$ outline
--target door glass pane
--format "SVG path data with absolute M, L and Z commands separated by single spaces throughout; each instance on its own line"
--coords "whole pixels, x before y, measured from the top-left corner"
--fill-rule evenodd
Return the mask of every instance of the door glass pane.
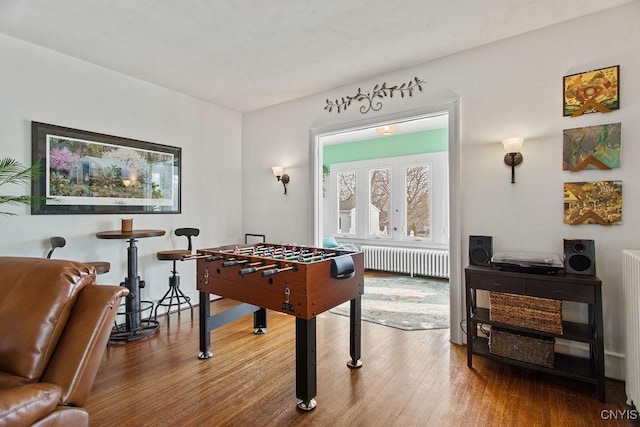
M 337 173 L 338 196 L 338 232 L 342 234 L 356 234 L 356 189 L 357 179 L 355 171 L 347 171 Z
M 407 167 L 406 174 L 406 236 L 411 237 L 429 237 L 431 225 L 430 222 L 430 200 L 431 170 L 430 165 L 425 165 Z
M 369 171 L 370 190 L 369 199 L 369 235 L 381 235 L 388 236 L 390 227 L 391 193 L 390 168 L 383 168 L 381 169 L 374 169 Z

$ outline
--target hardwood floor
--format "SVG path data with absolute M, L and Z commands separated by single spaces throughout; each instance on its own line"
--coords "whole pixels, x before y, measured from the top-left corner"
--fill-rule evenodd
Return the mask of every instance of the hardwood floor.
M 301 412 L 295 406 L 295 334 L 293 317 L 275 312 L 268 312 L 268 334 L 257 336 L 253 334 L 251 315 L 212 331 L 213 358 L 198 360 L 198 324 L 196 308 L 192 322 L 188 311 L 171 315 L 171 328 L 161 317 L 161 329 L 155 336 L 136 342 L 109 345 L 87 405 L 91 426 L 428 426 L 558 426 L 639 425 L 627 419 L 635 414 L 626 404 L 623 382 L 607 381 L 607 403 L 599 403 L 592 386 L 516 368 L 475 357 L 473 370 L 466 366 L 466 347 L 450 344 L 448 330 L 403 331 L 367 322 L 362 323 L 362 369 L 352 370 L 345 365 L 349 357 L 349 318 L 326 312 L 317 317 L 318 405 L 312 412 Z M 211 303 L 212 314 L 235 303 L 231 300 L 218 300 Z M 628 420 L 603 420 L 601 411 L 623 417 Z

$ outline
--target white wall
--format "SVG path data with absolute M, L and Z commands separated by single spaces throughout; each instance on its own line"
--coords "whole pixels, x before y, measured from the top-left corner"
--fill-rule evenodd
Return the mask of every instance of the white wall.
M 0 157 L 12 157 L 27 165 L 31 165 L 31 120 L 168 145 L 182 147 L 182 213 L 133 215 L 135 229 L 166 229 L 165 236 L 138 240 L 139 273 L 147 285 L 141 292 L 142 299 L 158 300 L 167 291 L 171 262 L 156 260 L 156 251 L 186 247 L 186 238 L 174 236 L 173 232 L 176 227 L 198 227 L 202 233 L 193 241 L 197 249 L 238 241 L 241 237 L 241 114 L 231 111 L 6 36 L 0 36 Z M 111 271 L 99 277 L 99 283 L 119 284 L 126 275 L 126 240 L 97 240 L 95 232 L 120 228 L 120 215 L 30 215 L 27 207 L 8 208 L 2 205 L 3 210 L 11 210 L 20 215 L 0 217 L 0 256 L 45 256 L 49 248 L 48 237 L 55 235 L 65 236 L 67 247 L 56 249 L 55 257 L 82 261 L 103 260 L 111 262 Z M 182 278 L 181 288 L 197 300 L 194 262 L 177 263 Z M 30 187 L 11 186 L 12 194 L 29 194 Z M 8 191 L 10 187 L 4 185 L 2 192 Z
M 459 95 L 461 105 L 462 209 L 462 265 L 467 265 L 468 234 L 481 234 L 494 236 L 494 250 L 523 250 L 562 253 L 562 238 L 594 239 L 596 243 L 597 272 L 603 283 L 605 335 L 605 345 L 608 357 L 607 376 L 620 378 L 624 348 L 621 285 L 621 250 L 640 247 L 640 174 L 634 162 L 640 157 L 640 50 L 639 2 L 624 6 L 498 42 L 414 67 L 262 110 L 243 115 L 243 231 L 266 233 L 268 241 L 307 242 L 314 215 L 309 210 L 311 170 L 309 159 L 309 130 L 316 128 L 350 126 L 355 122 L 441 104 Z M 562 129 L 622 121 L 622 168 L 609 171 L 584 171 L 577 174 L 562 170 Z M 563 223 L 563 181 L 623 180 L 623 224 L 609 227 L 594 225 L 569 226 Z M 590 114 L 575 118 L 562 117 L 562 76 L 618 64 L 621 71 L 621 109 L 607 114 Z M 381 112 L 360 114 L 357 104 L 345 113 L 329 113 L 323 110 L 326 100 L 354 94 L 358 87 L 370 91 L 376 83 L 400 84 L 416 76 L 426 81 L 425 91 L 410 98 L 384 98 Z M 516 184 L 510 184 L 510 170 L 503 162 L 504 152 L 499 141 L 514 134 L 524 136 L 524 162 L 516 170 Z M 269 168 L 281 163 L 292 178 L 285 197 Z M 580 308 L 569 307 L 567 316 L 581 316 Z

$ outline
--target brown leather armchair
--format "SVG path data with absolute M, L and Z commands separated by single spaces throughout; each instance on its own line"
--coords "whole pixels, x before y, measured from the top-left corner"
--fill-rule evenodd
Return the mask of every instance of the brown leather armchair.
M 36 258 L 0 257 L 0 426 L 88 426 L 89 418 L 83 407 L 93 384 L 107 345 L 121 299 L 128 294 L 128 289 L 118 286 L 95 285 L 95 268 L 77 262 Z

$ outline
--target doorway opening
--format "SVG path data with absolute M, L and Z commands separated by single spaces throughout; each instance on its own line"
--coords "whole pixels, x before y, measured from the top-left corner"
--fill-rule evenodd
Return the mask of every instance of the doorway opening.
M 451 342 L 461 343 L 460 318 L 462 313 L 460 276 L 459 245 L 458 181 L 459 155 L 458 110 L 457 101 L 442 108 L 437 108 L 415 114 L 385 118 L 338 128 L 312 131 L 312 153 L 314 197 L 312 209 L 314 217 L 314 243 L 320 245 L 330 239 L 341 245 L 352 245 L 364 250 L 395 251 L 406 251 L 407 257 L 399 262 L 397 253 L 381 257 L 383 263 L 388 261 L 389 265 L 382 265 L 377 269 L 419 275 L 448 278 L 450 282 Z M 427 251 L 441 255 L 435 266 L 426 257 Z M 412 259 L 421 251 L 423 262 Z

